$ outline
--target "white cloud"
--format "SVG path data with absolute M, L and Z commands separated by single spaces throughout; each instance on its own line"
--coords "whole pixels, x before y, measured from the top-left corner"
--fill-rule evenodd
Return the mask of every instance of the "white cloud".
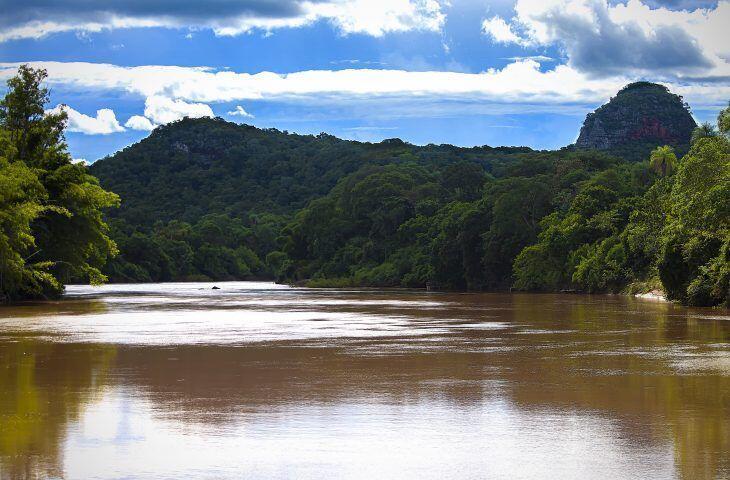
M 498 16 L 495 16 L 489 19 L 485 19 L 482 24 L 482 32 L 489 35 L 498 43 L 522 43 L 522 39 L 512 31 L 511 26 L 502 18 Z
M 420 30 L 440 31 L 445 21 L 445 16 L 441 10 L 441 4 L 435 0 L 350 0 L 337 2 L 312 3 L 310 9 L 315 17 L 328 19 L 344 33 L 362 33 L 378 37 L 386 33 Z
M 0 30 L 0 42 L 29 38 L 39 39 L 55 33 L 71 32 L 98 33 L 105 30 L 132 28 L 158 27 L 165 26 L 163 22 L 151 19 L 122 18 L 113 16 L 102 22 L 94 21 L 77 22 L 70 20 L 54 20 L 34 19 L 26 22 L 9 25 Z
M 209 105 L 202 103 L 189 103 L 183 100 L 170 98 L 158 95 L 154 95 L 146 98 L 144 113 L 146 117 L 156 124 L 165 124 L 187 117 L 195 118 L 202 117 L 212 117 L 215 115 Z
M 124 127 L 119 124 L 112 109 L 101 109 L 96 111 L 96 117 L 92 117 L 81 113 L 65 105 L 59 105 L 48 112 L 56 113 L 61 110 L 67 113 L 68 119 L 67 130 L 73 132 L 77 132 L 89 135 L 103 134 L 102 135 L 125 131 Z
M 71 161 L 73 164 L 77 164 L 88 165 L 88 161 L 86 159 L 82 158 L 72 158 Z
M 703 76 L 727 77 L 730 73 L 730 47 L 725 30 L 730 23 L 730 1 L 722 0 L 713 8 L 696 8 L 692 10 L 672 10 L 663 7 L 652 8 L 639 0 L 629 0 L 624 3 L 610 3 L 606 0 L 517 0 L 514 6 L 514 16 L 509 24 L 499 16 L 484 21 L 484 32 L 492 36 L 498 42 L 518 44 L 524 46 L 540 46 L 557 45 L 563 49 L 570 65 L 580 70 L 600 75 L 656 73 L 677 78 Z
M 543 63 L 552 62 L 556 61 L 556 59 L 548 56 L 542 55 L 530 55 L 526 56 L 517 56 L 507 57 L 503 59 L 514 61 L 529 60 L 533 60 L 539 63 Z
M 47 62 L 29 62 L 32 67 L 47 69 L 50 84 L 87 93 L 94 90 L 127 92 L 146 98 L 145 116 L 157 125 L 186 116 L 214 115 L 208 104 L 255 100 L 327 102 L 346 104 L 358 99 L 376 100 L 393 99 L 406 101 L 404 108 L 414 107 L 422 100 L 453 100 L 503 104 L 512 103 L 517 111 L 523 104 L 594 104 L 605 101 L 626 83 L 638 79 L 634 76 L 611 76 L 597 78 L 568 65 L 557 65 L 552 70 L 541 71 L 539 63 L 533 60 L 521 60 L 509 64 L 501 69 L 490 69 L 481 73 L 465 73 L 446 71 L 414 71 L 375 69 L 316 70 L 280 74 L 265 72 L 255 74 L 218 71 L 203 67 L 152 66 L 124 67 L 106 64 Z M 692 83 L 680 82 L 665 82 L 674 91 L 683 95 L 693 105 L 723 105 L 730 96 L 730 84 L 696 81 Z M 14 75 L 19 64 L 0 64 L 0 79 Z
M 154 129 L 155 125 L 147 118 L 143 116 L 138 115 L 134 115 L 128 119 L 124 126 L 129 129 L 143 131 L 150 131 Z
M 49 9 L 33 1 L 27 1 L 13 9 L 4 21 L 0 21 L 0 42 L 25 38 L 41 38 L 51 34 L 71 31 L 91 33 L 114 29 L 159 27 L 174 28 L 211 29 L 219 36 L 229 36 L 247 33 L 253 30 L 272 31 L 276 29 L 304 27 L 321 20 L 328 21 L 344 34 L 362 34 L 381 36 L 387 33 L 415 30 L 440 31 L 446 18 L 439 0 L 281 0 L 277 2 L 222 2 L 210 5 L 180 2 L 174 5 L 164 5 L 166 14 L 160 16 L 161 6 L 154 0 L 131 7 L 123 2 L 105 2 L 96 9 L 86 2 L 66 1 Z
M 254 118 L 254 115 L 251 114 L 245 110 L 242 106 L 238 105 L 233 111 L 227 111 L 228 115 L 235 116 L 240 116 L 246 118 Z

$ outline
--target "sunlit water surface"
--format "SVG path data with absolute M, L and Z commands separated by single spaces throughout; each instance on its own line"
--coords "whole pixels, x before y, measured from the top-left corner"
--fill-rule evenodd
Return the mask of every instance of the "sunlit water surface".
M 267 283 L 209 283 L 114 285 L 101 287 L 71 286 L 62 301 L 0 308 L 0 478 L 135 479 L 194 478 L 300 478 L 681 479 L 730 478 L 730 315 L 727 310 L 688 309 L 657 302 L 614 296 L 451 294 L 423 292 L 294 289 Z

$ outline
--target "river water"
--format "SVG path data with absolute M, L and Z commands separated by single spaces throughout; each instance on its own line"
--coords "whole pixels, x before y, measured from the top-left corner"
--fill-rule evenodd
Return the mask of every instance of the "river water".
M 619 296 L 461 294 L 403 291 L 294 289 L 267 283 L 233 282 L 213 284 L 174 284 L 70 286 L 63 301 L 0 308 L 0 478 L 137 479 L 192 478 L 306 478 L 681 479 L 730 478 L 730 311 L 688 308 Z

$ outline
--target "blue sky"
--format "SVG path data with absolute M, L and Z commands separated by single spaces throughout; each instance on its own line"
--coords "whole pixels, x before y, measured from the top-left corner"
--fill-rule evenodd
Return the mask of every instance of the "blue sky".
M 0 0 L 5 15 L 0 20 L 0 77 L 8 78 L 22 62 L 48 69 L 52 95 L 50 108 L 63 103 L 69 114 L 68 143 L 73 157 L 93 161 L 148 136 L 150 128 L 187 116 L 218 115 L 228 120 L 301 133 L 327 132 L 340 137 L 368 141 L 397 137 L 417 144 L 446 143 L 461 145 L 523 145 L 551 150 L 573 142 L 586 113 L 609 99 L 625 83 L 640 79 L 663 82 L 688 100 L 698 121 L 711 120 L 730 97 L 730 45 L 723 33 L 730 21 L 730 2 L 565 0 L 476 1 L 472 0 L 255 0 L 195 2 L 188 0 L 108 0 L 98 12 L 82 0 L 29 0 L 19 5 L 12 0 Z

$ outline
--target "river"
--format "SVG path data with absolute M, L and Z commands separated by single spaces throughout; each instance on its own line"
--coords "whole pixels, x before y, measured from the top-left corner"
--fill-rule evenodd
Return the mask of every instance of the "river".
M 198 478 L 307 478 L 672 479 L 730 479 L 730 311 L 692 308 L 619 296 L 497 294 L 453 294 L 417 291 L 325 290 L 292 288 L 266 283 L 211 283 L 69 286 L 64 300 L 0 308 L 0 478 L 133 479 Z

